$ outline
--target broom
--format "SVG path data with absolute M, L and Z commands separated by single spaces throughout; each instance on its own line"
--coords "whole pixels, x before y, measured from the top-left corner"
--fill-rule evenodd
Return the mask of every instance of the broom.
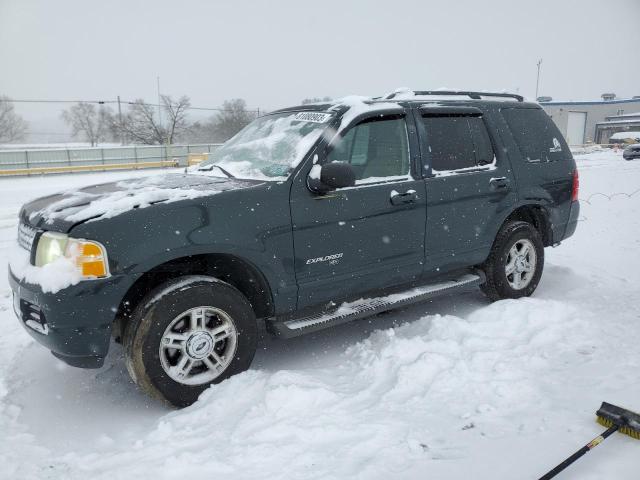
M 603 402 L 600 408 L 596 413 L 597 417 L 597 422 L 608 429 L 579 450 L 563 462 L 541 477 L 539 480 L 548 480 L 553 478 L 558 474 L 601 443 L 612 434 L 618 431 L 634 438 L 640 440 L 640 415 L 636 413 L 608 403 Z

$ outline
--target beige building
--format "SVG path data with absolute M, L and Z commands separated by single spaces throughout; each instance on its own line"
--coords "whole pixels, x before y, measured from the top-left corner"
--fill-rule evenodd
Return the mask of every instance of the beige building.
M 570 145 L 580 145 L 591 142 L 598 143 L 609 143 L 609 137 L 617 132 L 628 131 L 640 131 L 640 96 L 629 99 L 617 99 L 614 94 L 604 94 L 601 101 L 576 101 L 566 102 L 554 101 L 548 97 L 539 97 L 539 103 L 550 116 L 563 134 Z

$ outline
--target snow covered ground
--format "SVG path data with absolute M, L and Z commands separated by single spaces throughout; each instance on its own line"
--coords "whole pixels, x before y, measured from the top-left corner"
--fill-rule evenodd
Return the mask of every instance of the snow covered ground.
M 207 391 L 193 407 L 171 412 L 138 392 L 126 373 L 120 348 L 115 345 L 101 370 L 80 370 L 65 366 L 29 338 L 14 317 L 5 268 L 16 233 L 16 215 L 20 205 L 28 199 L 70 187 L 150 173 L 110 173 L 0 180 L 0 479 L 163 479 L 168 478 L 305 479 L 310 478 L 535 479 L 601 431 L 593 414 L 603 400 L 640 411 L 640 162 L 624 162 L 620 154 L 606 151 L 580 155 L 582 214 L 577 234 L 556 249 L 547 249 L 547 261 L 541 285 L 533 298 L 489 304 L 479 292 L 438 300 L 293 340 L 264 339 L 251 370 Z M 640 442 L 618 434 L 559 477 L 586 479 L 638 479 Z

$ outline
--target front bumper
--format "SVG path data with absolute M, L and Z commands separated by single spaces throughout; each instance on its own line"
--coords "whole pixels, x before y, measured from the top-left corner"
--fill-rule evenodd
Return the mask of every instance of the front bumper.
M 84 281 L 54 293 L 44 293 L 39 286 L 21 281 L 9 270 L 9 281 L 14 297 L 14 309 L 26 331 L 55 355 L 70 365 L 83 368 L 98 368 L 102 366 L 108 351 L 113 321 L 121 301 L 128 289 L 135 279 L 128 275 L 120 275 L 98 280 Z

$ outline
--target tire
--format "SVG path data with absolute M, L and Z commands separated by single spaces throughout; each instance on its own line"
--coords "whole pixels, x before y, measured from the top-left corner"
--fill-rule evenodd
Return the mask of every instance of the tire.
M 191 405 L 210 386 L 248 369 L 255 354 L 257 338 L 257 328 L 255 315 L 248 301 L 235 287 L 211 277 L 201 276 L 185 276 L 167 282 L 152 291 L 139 303 L 124 330 L 123 341 L 127 368 L 133 380 L 148 394 L 179 407 Z
M 532 224 L 521 221 L 514 221 L 506 224 L 501 228 L 495 240 L 490 254 L 482 267 L 486 276 L 486 282 L 481 286 L 481 290 L 493 301 L 504 299 L 513 299 L 530 296 L 536 289 L 542 275 L 544 264 L 544 246 L 540 235 Z M 514 273 L 507 275 L 507 268 Z M 524 250 L 525 245 L 529 250 Z M 527 267 L 530 271 L 524 271 Z

